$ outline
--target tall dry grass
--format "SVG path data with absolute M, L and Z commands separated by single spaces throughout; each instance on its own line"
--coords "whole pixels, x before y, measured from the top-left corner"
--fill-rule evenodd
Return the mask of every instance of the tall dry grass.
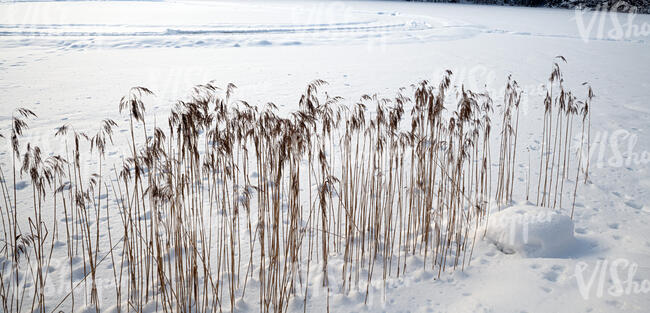
M 222 89 L 211 83 L 194 87 L 189 100 L 176 102 L 164 126 L 147 120 L 145 101 L 154 93 L 143 87 L 134 87 L 120 100 L 119 109 L 126 120 L 129 140 L 121 163 L 106 164 L 106 149 L 111 146 L 116 122 L 106 119 L 92 136 L 64 124 L 55 134 L 65 145 L 66 155 L 46 155 L 37 147 L 20 142 L 34 113 L 24 108 L 14 112 L 9 138 L 12 147 L 10 172 L 0 169 L 2 195 L 3 257 L 0 273 L 0 301 L 4 312 L 54 312 L 64 304 L 72 310 L 88 306 L 99 312 L 107 308 L 98 295 L 101 267 L 110 278 L 117 312 L 139 312 L 153 304 L 157 310 L 175 312 L 212 312 L 236 309 L 237 301 L 251 292 L 257 292 L 259 312 L 286 311 L 292 301 L 302 302 L 305 312 L 315 287 L 322 289 L 328 308 L 330 293 L 362 292 L 367 303 L 374 280 L 386 283 L 389 278 L 404 276 L 409 270 L 407 259 L 415 255 L 423 259 L 423 268 L 438 273 L 468 267 L 480 225 L 488 222 L 489 212 L 513 201 L 517 171 L 521 88 L 509 77 L 499 113 L 489 95 L 451 86 L 452 73 L 448 70 L 436 85 L 426 80 L 412 86 L 412 98 L 403 87 L 393 99 L 364 94 L 354 105 L 344 105 L 342 99 L 318 92 L 327 83 L 318 79 L 308 85 L 295 111 L 283 116 L 272 103 L 259 107 L 233 100 L 234 84 Z M 542 206 L 562 207 L 565 183 L 575 170 L 574 205 L 581 170 L 587 178 L 588 159 L 582 160 L 582 150 L 589 147 L 591 88 L 582 102 L 565 89 L 558 63 L 554 63 L 545 104 L 536 202 Z M 47 303 L 46 285 L 57 238 L 64 238 L 66 269 L 73 273 L 77 259 L 82 259 L 83 277 L 63 282 L 69 292 L 55 303 Z M 29 177 L 33 201 L 18 201 L 17 180 L 23 175 Z M 579 130 L 581 139 L 577 164 L 571 167 L 573 135 Z M 329 275 L 331 257 L 343 259 L 339 278 Z M 18 210 L 33 210 L 26 222 L 18 219 Z M 501 127 L 495 139 L 492 120 L 497 116 Z M 96 160 L 95 169 L 82 165 Z M 491 146 L 496 139 L 498 151 L 495 155 Z

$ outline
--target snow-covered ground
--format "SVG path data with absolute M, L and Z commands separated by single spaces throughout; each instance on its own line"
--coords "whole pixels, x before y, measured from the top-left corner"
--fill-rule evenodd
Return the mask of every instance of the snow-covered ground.
M 330 304 L 332 311 L 491 312 L 582 312 L 647 311 L 650 306 L 650 172 L 650 53 L 650 34 L 641 31 L 649 28 L 650 16 L 575 12 L 571 10 L 378 1 L 342 2 L 232 1 L 92 2 L 25 2 L 0 4 L 0 132 L 6 135 L 14 108 L 32 108 L 40 117 L 32 122 L 26 139 L 39 144 L 47 152 L 62 148 L 53 135 L 56 127 L 67 123 L 80 130 L 93 130 L 105 117 L 123 121 L 117 110 L 120 98 L 133 86 L 144 86 L 156 93 L 147 110 L 148 119 L 164 123 L 172 103 L 187 94 L 192 86 L 214 80 L 222 86 L 231 81 L 238 86 L 235 96 L 260 105 L 272 100 L 284 114 L 294 110 L 307 83 L 318 78 L 328 82 L 327 93 L 343 97 L 351 105 L 363 94 L 393 96 L 398 89 L 427 78 L 436 82 L 447 68 L 455 73 L 453 84 L 490 92 L 497 104 L 502 102 L 504 81 L 510 73 L 524 89 L 517 178 L 528 174 L 528 151 L 540 148 L 544 95 L 539 85 L 546 84 L 554 57 L 562 54 L 569 62 L 562 65 L 566 84 L 583 98 L 583 82 L 589 82 L 596 94 L 593 105 L 591 173 L 588 184 L 579 186 L 574 220 L 567 220 L 571 206 L 553 212 L 533 211 L 525 204 L 526 182 L 522 179 L 515 186 L 514 198 L 521 203 L 497 214 L 488 227 L 488 236 L 476 243 L 470 267 L 440 277 L 419 269 L 389 280 L 385 292 L 377 285 L 376 299 L 366 306 L 362 294 L 332 295 Z M 308 303 L 308 311 L 324 311 L 326 296 L 315 292 Z M 11 145 L 3 140 L 0 161 L 10 165 Z M 240 303 L 241 310 L 257 311 L 254 294 Z M 117 132 L 116 141 L 126 143 L 128 132 Z M 333 277 L 339 277 L 337 261 L 330 263 Z M 112 153 L 116 157 L 129 148 L 117 145 Z M 53 293 L 50 301 L 57 303 L 65 293 Z M 109 308 L 115 300 L 107 296 L 102 302 Z M 25 190 L 24 202 L 31 201 L 31 191 Z M 417 268 L 419 260 L 414 257 L 408 267 Z M 531 166 L 531 176 L 536 177 L 537 166 Z M 534 165 L 538 154 L 530 153 Z M 289 309 L 303 311 L 297 304 Z

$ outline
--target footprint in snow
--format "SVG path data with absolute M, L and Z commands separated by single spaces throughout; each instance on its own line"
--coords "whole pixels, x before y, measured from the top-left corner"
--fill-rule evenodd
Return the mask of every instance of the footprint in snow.
M 551 282 L 556 282 L 558 278 L 559 274 L 553 271 L 548 271 L 550 272 L 546 272 L 543 274 L 543 278 Z
M 622 308 L 622 303 L 620 301 L 616 300 L 609 300 L 605 302 L 607 303 L 607 304 L 614 307 L 618 308 Z
M 550 270 L 543 273 L 542 277 L 547 280 L 551 282 L 557 282 L 558 279 L 560 275 L 564 271 L 564 267 L 560 265 L 553 265 Z
M 636 210 L 642 209 L 643 206 L 639 204 L 633 200 L 629 200 L 623 203 L 627 204 L 626 205 L 634 209 L 638 209 Z
M 16 190 L 22 190 L 26 188 L 28 184 L 27 183 L 26 181 L 20 181 L 18 182 L 17 182 L 15 186 Z

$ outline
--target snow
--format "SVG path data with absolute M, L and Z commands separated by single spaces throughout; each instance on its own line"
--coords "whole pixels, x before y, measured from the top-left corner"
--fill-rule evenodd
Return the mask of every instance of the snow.
M 574 234 L 574 224 L 570 217 L 548 208 L 529 205 L 514 205 L 491 215 L 486 237 L 502 251 L 508 254 L 516 253 L 526 257 L 559 258 L 565 256 L 575 249 L 576 241 Z
M 579 186 L 574 219 L 568 206 L 554 210 L 519 204 L 491 213 L 485 238 L 478 239 L 469 267 L 440 275 L 422 269 L 423 259 L 414 256 L 407 260 L 408 275 L 373 282 L 368 305 L 362 292 L 341 293 L 332 287 L 330 300 L 316 282 L 311 290 L 307 311 L 322 311 L 328 301 L 332 311 L 441 312 L 585 312 L 646 311 L 650 304 L 648 293 L 598 296 L 596 284 L 586 291 L 582 283 L 593 275 L 599 280 L 602 262 L 623 259 L 639 265 L 633 277 L 637 283 L 650 278 L 650 241 L 647 237 L 650 214 L 650 160 L 634 157 L 650 151 L 650 108 L 648 104 L 650 68 L 649 35 L 614 38 L 600 36 L 614 28 L 612 19 L 592 13 L 579 14 L 571 10 L 378 1 L 340 2 L 239 1 L 79 2 L 0 3 L 0 132 L 5 135 L 13 109 L 28 106 L 40 116 L 31 125 L 27 138 L 47 151 L 61 152 L 63 145 L 52 137 L 55 128 L 65 123 L 90 132 L 105 117 L 124 123 L 116 108 L 120 98 L 133 86 L 147 86 L 157 94 L 148 102 L 148 120 L 165 121 L 172 102 L 187 95 L 191 87 L 214 79 L 222 85 L 232 81 L 239 87 L 235 95 L 254 104 L 276 103 L 283 114 L 293 110 L 307 82 L 317 78 L 329 81 L 328 94 L 343 96 L 351 105 L 363 94 L 394 95 L 398 88 L 425 79 L 438 80 L 445 68 L 455 72 L 453 85 L 489 91 L 498 103 L 507 74 L 512 74 L 525 89 L 517 177 L 526 177 L 529 164 L 539 162 L 534 151 L 539 148 L 543 109 L 540 85 L 546 83 L 554 56 L 563 55 L 569 62 L 562 67 L 569 87 L 581 93 L 581 83 L 588 81 L 597 94 L 592 122 L 593 156 L 589 183 Z M 59 281 L 48 289 L 48 303 L 58 303 L 69 291 L 69 275 L 78 284 L 86 273 L 81 259 L 68 265 L 64 243 L 58 242 L 50 281 Z M 102 263 L 100 298 L 107 312 L 115 307 L 110 263 Z M 108 151 L 107 162 L 119 160 L 127 149 L 128 133 L 116 133 L 116 145 Z M 238 310 L 258 311 L 256 288 L 253 280 L 245 298 L 237 299 Z M 342 256 L 332 256 L 329 263 L 330 277 L 341 277 Z M 18 184 L 19 199 L 32 199 L 25 177 Z M 524 200 L 527 192 L 525 180 L 515 184 L 515 200 Z M 10 146 L 2 141 L 0 164 L 10 165 Z M 630 21 L 637 26 L 650 22 L 648 15 L 637 15 Z M 313 264 L 311 282 L 322 280 L 319 264 Z M 292 312 L 304 311 L 300 297 L 288 306 Z M 103 232 L 101 258 L 108 252 L 108 236 Z M 608 273 L 602 281 L 606 289 L 614 282 Z M 615 268 L 625 278 L 629 266 Z M 70 312 L 69 300 L 58 309 Z M 595 17 L 594 29 L 583 28 Z M 19 212 L 25 221 L 31 212 L 26 210 Z M 88 161 L 87 172 L 97 167 Z M 623 23 L 628 16 L 617 15 Z M 146 309 L 156 311 L 154 303 Z

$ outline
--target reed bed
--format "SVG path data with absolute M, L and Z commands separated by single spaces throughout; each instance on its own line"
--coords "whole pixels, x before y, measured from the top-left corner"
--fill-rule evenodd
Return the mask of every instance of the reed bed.
M 305 312 L 312 297 L 327 297 L 328 309 L 330 293 L 360 292 L 371 299 L 371 287 L 414 270 L 407 261 L 413 255 L 423 260 L 421 267 L 439 275 L 469 266 L 475 242 L 481 238 L 480 225 L 488 223 L 489 212 L 512 202 L 517 172 L 519 113 L 522 92 L 515 80 L 508 79 L 502 104 L 497 113 L 490 94 L 451 87 L 452 71 L 447 71 L 437 84 L 426 80 L 411 86 L 412 97 L 406 96 L 407 88 L 400 89 L 394 99 L 365 94 L 354 105 L 344 105 L 342 99 L 318 91 L 327 83 L 319 79 L 308 85 L 294 112 L 281 116 L 273 103 L 258 107 L 232 98 L 236 87 L 230 83 L 222 89 L 212 83 L 196 86 L 187 100 L 175 103 L 165 124 L 146 120 L 145 100 L 154 93 L 143 87 L 132 88 L 119 104 L 130 138 L 121 163 L 106 164 L 106 150 L 113 142 L 113 130 L 120 126 L 113 120 L 104 120 L 95 134 L 79 132 L 69 125 L 60 126 L 55 135 L 65 146 L 65 155 L 48 154 L 21 139 L 35 113 L 24 108 L 15 111 L 8 139 L 11 143 L 11 166 L 0 168 L 3 233 L 0 276 L 0 302 L 4 312 L 56 312 L 64 303 L 73 311 L 88 307 L 98 312 L 109 309 L 99 295 L 101 277 L 109 277 L 115 312 L 163 311 L 168 312 L 208 312 L 235 311 L 238 300 L 252 292 L 258 295 L 256 307 L 262 312 L 287 312 L 291 303 L 301 303 Z M 576 174 L 572 193 L 574 204 L 581 173 L 587 179 L 588 159 L 582 159 L 582 150 L 589 147 L 591 88 L 585 101 L 579 101 L 564 86 L 558 63 L 554 63 L 545 104 L 536 202 L 541 206 L 562 207 L 565 183 Z M 52 255 L 59 239 L 65 247 L 65 267 L 71 273 L 81 266 L 83 276 L 56 283 L 69 292 L 56 303 L 46 303 L 46 288 Z M 18 201 L 17 179 L 29 177 L 33 201 Z M 335 278 L 330 273 L 330 258 L 342 259 L 342 268 Z M 19 219 L 17 211 L 33 210 L 25 222 Z M 500 131 L 493 132 L 492 119 L 498 117 Z M 577 131 L 580 137 L 579 148 L 571 143 Z M 81 166 L 91 160 L 96 168 Z M 496 141 L 498 153 L 490 148 Z M 577 152 L 577 162 L 570 162 Z

